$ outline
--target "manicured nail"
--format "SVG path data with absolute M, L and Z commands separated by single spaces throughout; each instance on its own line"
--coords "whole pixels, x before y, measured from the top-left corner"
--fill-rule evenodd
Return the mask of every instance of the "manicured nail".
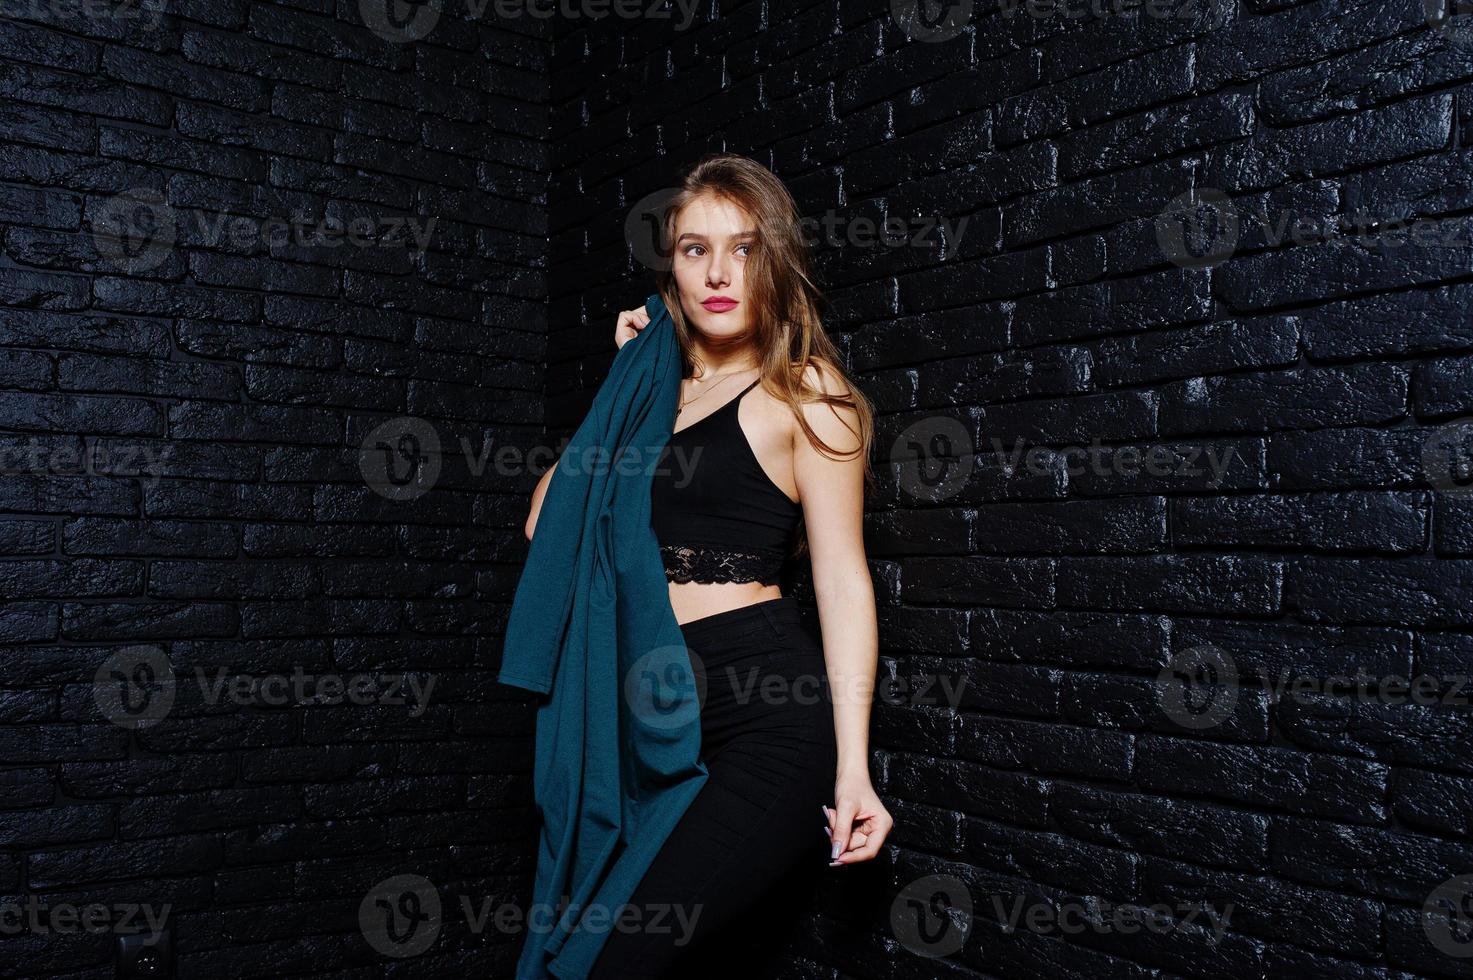
M 841 850 L 841 845 L 839 841 L 834 841 L 831 848 L 831 859 L 837 858 Z

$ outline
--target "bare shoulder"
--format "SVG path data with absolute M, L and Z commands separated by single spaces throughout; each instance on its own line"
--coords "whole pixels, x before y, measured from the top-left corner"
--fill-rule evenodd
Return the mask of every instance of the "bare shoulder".
M 859 446 L 860 419 L 859 414 L 852 405 L 831 403 L 810 395 L 802 406 L 805 420 L 822 441 L 842 452 L 850 452 Z M 834 366 L 821 359 L 813 358 L 804 370 L 803 381 L 807 388 L 841 399 L 853 399 L 853 389 Z
M 812 357 L 804 370 L 803 381 L 806 386 L 830 395 L 845 397 L 852 395 L 852 389 L 834 366 L 822 358 Z

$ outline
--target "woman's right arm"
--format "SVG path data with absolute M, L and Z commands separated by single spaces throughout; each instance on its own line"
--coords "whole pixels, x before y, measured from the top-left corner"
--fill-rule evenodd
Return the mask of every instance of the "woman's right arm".
M 616 349 L 620 349 L 651 321 L 648 313 L 642 306 L 631 310 L 621 311 L 616 321 L 615 336 Z M 549 482 L 556 467 L 555 462 L 541 478 L 533 493 L 530 512 L 524 528 L 524 533 L 528 541 L 532 540 L 537 519 Z
M 536 523 L 547 488 L 557 464 L 555 462 L 540 479 L 533 493 L 530 512 L 524 528 L 525 537 L 530 542 L 533 536 Z

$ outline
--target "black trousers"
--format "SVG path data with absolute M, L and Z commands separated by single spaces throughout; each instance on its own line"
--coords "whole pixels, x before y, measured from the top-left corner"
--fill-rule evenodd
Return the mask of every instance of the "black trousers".
M 821 647 L 804 625 L 793 597 L 784 596 L 693 620 L 682 627 L 701 698 L 702 757 L 710 775 L 628 901 L 634 913 L 624 926 L 611 929 L 589 978 L 593 980 L 730 977 L 752 980 L 792 933 L 797 918 L 828 867 L 830 851 L 822 805 L 832 806 L 837 759 L 832 704 Z

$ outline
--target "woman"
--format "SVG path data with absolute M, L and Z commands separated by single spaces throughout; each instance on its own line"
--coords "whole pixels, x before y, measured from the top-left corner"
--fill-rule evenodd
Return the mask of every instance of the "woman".
M 793 895 L 790 879 L 816 867 L 854 864 L 876 856 L 893 823 L 869 780 L 867 737 L 877 649 L 875 603 L 861 536 L 873 417 L 865 397 L 845 382 L 836 349 L 821 328 L 796 206 L 773 173 L 748 158 L 725 153 L 697 163 L 668 207 L 664 229 L 672 267 L 658 274 L 658 289 L 673 318 L 685 365 L 679 411 L 652 484 L 652 522 L 665 563 L 670 601 L 691 657 L 701 701 L 701 755 L 710 775 L 629 900 L 643 927 L 611 930 L 591 975 L 594 980 L 737 974 L 750 968 L 772 925 L 765 917 L 774 899 Z M 807 543 L 824 641 L 822 651 L 777 583 L 786 558 Z M 650 322 L 641 308 L 619 314 L 614 337 L 619 348 Z M 552 468 L 535 490 L 526 532 L 530 540 Z

